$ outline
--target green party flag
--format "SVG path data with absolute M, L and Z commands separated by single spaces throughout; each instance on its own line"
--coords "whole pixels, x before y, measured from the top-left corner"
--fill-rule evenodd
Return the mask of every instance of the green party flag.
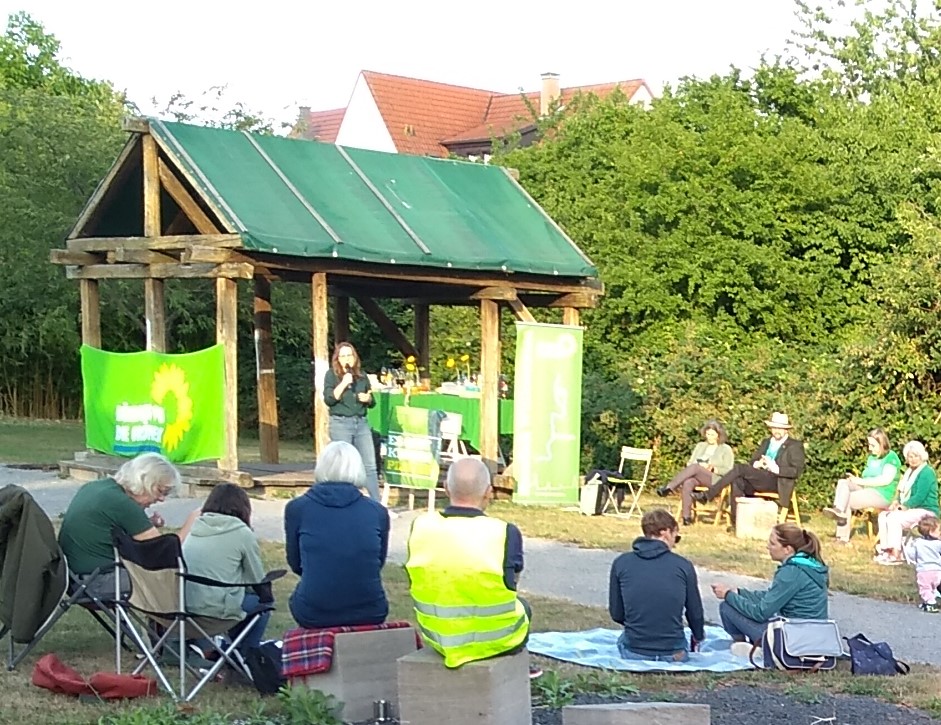
M 150 352 L 114 353 L 83 345 L 81 349 L 86 439 L 88 448 L 112 454 L 131 457 L 144 452 L 160 452 L 173 462 L 183 463 L 220 458 L 225 450 L 224 373 L 223 346 L 217 345 L 194 353 L 170 354 Z

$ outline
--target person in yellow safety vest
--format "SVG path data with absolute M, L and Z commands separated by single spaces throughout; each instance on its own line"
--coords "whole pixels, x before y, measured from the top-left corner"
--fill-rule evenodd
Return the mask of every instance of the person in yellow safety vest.
M 489 469 L 474 457 L 455 460 L 448 471 L 446 487 L 450 505 L 442 512 L 427 512 L 414 520 L 409 536 L 406 569 L 410 579 L 410 590 L 420 631 L 426 643 L 444 656 L 446 667 L 454 668 L 468 662 L 521 651 L 527 641 L 531 616 L 531 609 L 516 593 L 518 578 L 523 568 L 522 536 L 517 526 L 485 516 L 484 511 L 492 496 Z

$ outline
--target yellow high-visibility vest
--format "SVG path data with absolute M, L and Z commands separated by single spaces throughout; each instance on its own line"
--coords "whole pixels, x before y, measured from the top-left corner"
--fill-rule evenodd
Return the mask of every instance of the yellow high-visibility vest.
M 413 523 L 408 542 L 408 559 L 406 565 L 419 628 L 426 643 L 444 656 L 446 667 L 453 668 L 468 662 L 502 654 L 520 645 L 528 633 L 529 621 L 515 591 L 508 589 L 504 582 L 503 562 L 507 535 L 507 523 L 484 516 L 467 517 L 457 516 L 445 517 L 436 512 L 420 515 Z

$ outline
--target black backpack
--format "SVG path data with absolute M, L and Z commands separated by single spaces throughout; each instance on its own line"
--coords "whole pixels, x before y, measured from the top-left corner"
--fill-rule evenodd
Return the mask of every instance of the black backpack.
M 244 655 L 245 663 L 251 675 L 254 686 L 261 694 L 268 695 L 276 694 L 286 683 L 286 679 L 282 673 L 282 666 L 281 649 L 275 641 L 270 640 L 261 643 L 259 647 L 248 649 Z

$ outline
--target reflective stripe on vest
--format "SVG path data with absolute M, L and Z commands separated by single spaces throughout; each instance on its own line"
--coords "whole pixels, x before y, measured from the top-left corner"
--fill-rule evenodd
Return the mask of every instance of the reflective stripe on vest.
M 515 592 L 505 586 L 503 567 L 507 527 L 505 522 L 485 517 L 444 517 L 436 512 L 420 515 L 414 522 L 409 539 L 407 569 L 411 582 L 411 593 L 420 630 L 427 643 L 442 654 L 448 667 L 456 667 L 466 662 L 482 659 L 504 653 L 522 644 L 528 631 L 528 620 Z

